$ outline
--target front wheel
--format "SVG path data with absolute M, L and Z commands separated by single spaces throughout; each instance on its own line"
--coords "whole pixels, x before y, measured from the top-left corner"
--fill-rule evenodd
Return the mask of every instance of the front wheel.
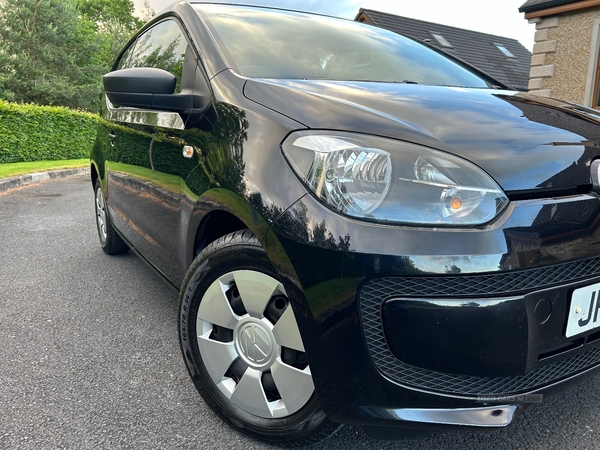
M 325 416 L 318 402 L 308 361 L 292 307 L 284 289 L 257 239 L 248 230 L 230 234 L 209 245 L 194 261 L 186 276 L 180 302 L 180 341 L 187 368 L 197 389 L 211 408 L 232 426 L 255 438 L 275 445 L 301 445 L 315 443 L 333 434 L 339 427 Z

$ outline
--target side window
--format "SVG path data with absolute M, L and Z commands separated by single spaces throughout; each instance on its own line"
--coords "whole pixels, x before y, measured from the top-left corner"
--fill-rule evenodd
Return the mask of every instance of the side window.
M 165 70 L 176 76 L 177 80 L 176 93 L 180 93 L 180 86 L 184 60 L 187 44 L 186 40 L 180 28 L 174 20 L 166 20 L 159 23 L 148 30 L 138 37 L 134 46 L 127 50 L 119 62 L 118 69 L 136 67 L 153 67 Z
M 116 70 L 124 69 L 130 66 L 127 65 L 131 54 L 133 49 L 135 46 L 135 41 L 131 46 L 126 49 L 123 53 L 116 67 Z

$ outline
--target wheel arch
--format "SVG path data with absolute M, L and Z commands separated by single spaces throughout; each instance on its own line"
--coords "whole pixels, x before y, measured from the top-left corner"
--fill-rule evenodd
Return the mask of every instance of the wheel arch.
M 188 220 L 186 243 L 186 267 L 190 266 L 194 258 L 207 246 L 212 242 L 232 232 L 244 229 L 250 229 L 260 242 L 268 230 L 270 226 L 266 219 L 244 198 L 233 192 L 222 188 L 216 188 L 206 192 L 195 201 Z
M 209 244 L 230 233 L 244 229 L 250 230 L 259 241 L 274 268 L 279 275 L 287 290 L 294 293 L 290 296 L 296 307 L 301 306 L 306 315 L 307 305 L 297 273 L 286 251 L 271 227 L 272 223 L 262 214 L 245 198 L 225 189 L 219 188 L 207 191 L 196 200 L 188 221 L 186 256 L 185 267 L 190 267 L 196 256 Z
M 96 180 L 99 180 L 102 187 L 106 194 L 106 175 L 104 172 L 104 165 L 102 161 L 98 161 L 94 159 L 91 159 L 90 168 L 90 179 L 93 186 L 95 186 Z
M 99 177 L 98 171 L 94 162 L 93 161 L 90 165 L 90 174 L 92 185 L 93 186 L 95 185 L 96 181 Z
M 207 213 L 199 225 L 196 231 L 193 244 L 193 259 L 205 248 L 211 243 L 224 236 L 232 232 L 241 230 L 246 228 L 246 225 L 234 215 L 224 210 L 218 209 Z

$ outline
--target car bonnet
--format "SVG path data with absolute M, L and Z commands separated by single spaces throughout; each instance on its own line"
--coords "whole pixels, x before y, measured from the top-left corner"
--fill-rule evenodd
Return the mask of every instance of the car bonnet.
M 590 161 L 600 156 L 600 117 L 592 110 L 576 105 L 526 94 L 507 91 L 394 83 L 318 81 L 312 80 L 270 80 L 249 79 L 243 88 L 246 98 L 294 119 L 310 128 L 351 131 L 408 141 L 458 155 L 478 165 L 494 178 L 507 193 L 540 194 L 544 191 L 571 193 L 591 184 Z

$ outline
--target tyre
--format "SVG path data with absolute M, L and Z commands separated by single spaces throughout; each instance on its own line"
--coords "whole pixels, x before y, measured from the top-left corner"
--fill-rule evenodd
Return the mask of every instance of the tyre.
M 95 194 L 95 202 L 96 224 L 101 246 L 104 252 L 110 255 L 116 255 L 125 253 L 130 249 L 125 242 L 116 231 L 112 225 L 106 206 L 104 194 L 102 190 L 100 180 L 97 179 L 94 186 Z
M 251 232 L 247 230 L 232 233 L 212 243 L 200 253 L 189 269 L 181 291 L 179 333 L 184 360 L 195 386 L 206 402 L 224 421 L 250 436 L 271 444 L 301 446 L 315 443 L 333 434 L 340 427 L 327 418 L 319 405 L 306 355 L 294 313 L 283 286 L 279 281 L 261 245 Z

